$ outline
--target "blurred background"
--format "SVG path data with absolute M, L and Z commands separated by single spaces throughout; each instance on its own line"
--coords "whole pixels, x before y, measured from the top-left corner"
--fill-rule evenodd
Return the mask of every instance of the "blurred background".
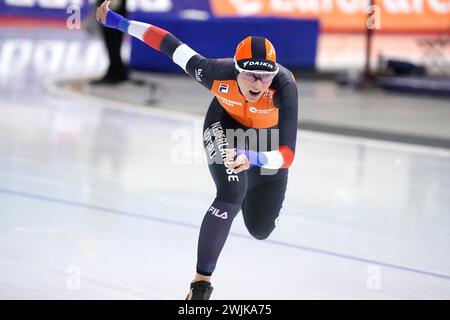
M 450 1 L 442 0 L 111 0 L 111 9 L 134 20 L 146 22 L 168 30 L 199 53 L 210 58 L 232 57 L 237 44 L 248 35 L 267 36 L 277 48 L 278 61 L 295 73 L 299 89 L 298 146 L 279 226 L 268 241 L 258 242 L 248 235 L 241 217 L 237 216 L 217 269 L 215 298 L 229 299 L 450 299 Z M 0 0 L 0 298 L 39 299 L 179 299 L 183 299 L 194 271 L 199 225 L 215 191 L 204 160 L 202 145 L 202 120 L 213 96 L 187 76 L 172 60 L 130 36 L 100 26 L 95 19 L 96 0 Z M 229 285 L 245 276 L 250 286 L 238 292 Z

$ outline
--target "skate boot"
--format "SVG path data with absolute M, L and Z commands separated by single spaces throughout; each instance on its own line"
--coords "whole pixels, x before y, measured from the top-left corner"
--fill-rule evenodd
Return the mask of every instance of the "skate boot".
M 206 281 L 198 281 L 190 284 L 190 291 L 187 296 L 185 300 L 209 300 L 210 297 L 213 290 L 213 287 L 212 287 L 210 282 Z

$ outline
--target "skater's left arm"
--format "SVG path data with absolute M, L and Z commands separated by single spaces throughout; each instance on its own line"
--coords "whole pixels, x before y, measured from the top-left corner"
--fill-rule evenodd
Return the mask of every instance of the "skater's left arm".
M 278 159 L 278 163 L 281 164 L 280 168 L 286 168 L 290 167 L 294 160 L 297 136 L 298 118 L 298 88 L 293 76 L 289 71 L 290 81 L 284 84 L 280 91 L 281 96 L 280 100 L 279 113 L 279 145 L 278 154 L 274 157 Z

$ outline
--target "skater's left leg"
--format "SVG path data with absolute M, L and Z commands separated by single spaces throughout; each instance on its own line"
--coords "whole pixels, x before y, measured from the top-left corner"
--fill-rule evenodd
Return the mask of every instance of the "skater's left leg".
M 261 240 L 267 239 L 277 225 L 279 215 L 284 201 L 287 184 L 287 177 L 275 180 L 271 180 L 257 185 L 247 190 L 245 197 L 242 203 L 242 211 L 245 224 L 250 234 L 256 239 Z

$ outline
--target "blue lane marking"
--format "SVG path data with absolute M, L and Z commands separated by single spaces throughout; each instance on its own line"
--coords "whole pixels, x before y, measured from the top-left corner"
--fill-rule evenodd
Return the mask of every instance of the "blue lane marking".
M 200 226 L 192 224 L 175 221 L 158 217 L 154 217 L 142 214 L 130 212 L 92 205 L 80 203 L 72 201 L 17 191 L 0 188 L 0 193 L 6 194 L 55 203 L 66 205 L 74 207 L 85 208 L 120 215 L 141 219 L 144 219 L 164 223 L 181 226 L 194 229 L 199 229 Z M 366 263 L 373 264 L 399 270 L 411 272 L 443 279 L 450 280 L 450 276 L 418 269 L 392 264 L 374 260 L 362 258 L 344 254 L 293 244 L 272 240 L 264 240 L 264 242 L 279 246 L 291 248 L 299 250 L 312 252 L 325 255 Z M 253 239 L 251 236 L 230 232 L 231 237 L 232 236 L 248 239 Z

